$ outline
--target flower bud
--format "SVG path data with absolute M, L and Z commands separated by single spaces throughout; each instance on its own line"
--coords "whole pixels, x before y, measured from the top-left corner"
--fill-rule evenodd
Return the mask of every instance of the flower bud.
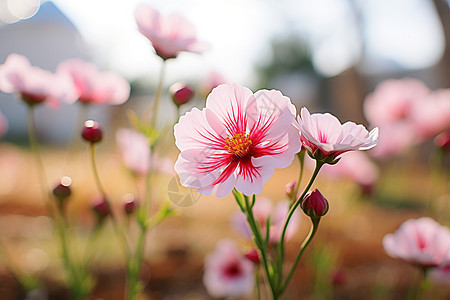
M 286 194 L 289 199 L 292 199 L 294 191 L 295 191 L 296 183 L 296 181 L 294 180 L 290 181 L 285 187 L 285 192 Z
M 192 87 L 184 83 L 178 82 L 174 84 L 169 88 L 169 92 L 174 103 L 177 107 L 181 106 L 181 105 L 186 103 L 192 99 L 194 95 L 194 91 Z
M 100 198 L 96 200 L 92 206 L 92 210 L 96 216 L 99 223 L 101 223 L 110 213 L 109 205 L 103 197 L 100 197 Z
M 246 253 L 245 252 L 245 257 L 252 262 L 256 264 L 259 264 L 260 261 L 258 251 L 257 252 L 256 248 L 254 248 Z
M 83 139 L 89 142 L 94 143 L 101 141 L 102 137 L 102 130 L 98 124 L 98 123 L 92 120 L 87 120 L 84 124 L 81 135 Z
M 434 144 L 443 151 L 445 152 L 449 152 L 450 150 L 450 131 L 449 131 L 439 134 L 434 140 Z
M 127 214 L 125 215 L 130 215 L 134 213 L 137 207 L 137 202 L 133 194 L 132 194 L 129 193 L 124 196 L 124 202 L 125 202 L 123 206 L 124 212 Z
M 71 190 L 70 186 L 72 182 L 71 178 L 66 176 L 64 176 L 63 178 L 62 176 L 60 183 L 54 187 L 53 191 L 53 195 L 56 197 L 59 202 L 60 205 L 64 205 L 63 204 L 67 198 L 71 195 Z
M 305 213 L 306 214 L 312 218 L 319 218 L 327 213 L 328 209 L 328 202 L 320 192 L 317 188 L 313 191 L 309 191 L 305 196 L 301 204 L 301 208 Z

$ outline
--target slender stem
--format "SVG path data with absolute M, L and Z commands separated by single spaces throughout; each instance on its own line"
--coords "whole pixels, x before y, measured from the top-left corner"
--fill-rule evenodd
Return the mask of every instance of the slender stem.
M 292 201 L 295 201 L 298 195 L 299 189 L 303 175 L 304 165 L 304 159 L 306 151 L 304 150 L 297 154 L 298 160 L 299 158 L 300 167 L 299 176 L 293 192 L 292 197 Z
M 35 122 L 34 109 L 34 105 L 28 105 L 27 118 L 27 125 L 28 133 L 30 144 L 31 149 L 34 155 L 38 172 L 38 177 L 44 202 L 47 207 L 48 212 L 51 217 L 55 214 L 53 205 L 51 201 L 50 192 L 47 185 L 47 178 L 44 166 L 42 161 L 42 157 L 40 152 L 39 143 L 37 138 Z
M 312 220 L 312 226 L 308 236 L 302 244 L 299 252 L 284 282 L 281 286 L 279 292 L 280 296 L 282 294 L 289 283 L 296 269 L 298 263 L 304 251 L 307 247 L 311 241 L 317 231 L 320 219 L 319 217 L 318 219 L 314 220 Z
M 159 106 L 161 99 L 162 95 L 163 85 L 165 70 L 166 63 L 163 61 L 160 72 L 159 80 L 155 94 L 154 102 L 153 105 L 152 109 L 153 111 L 151 120 L 151 124 L 153 128 L 156 128 L 157 124 L 157 119 L 159 112 Z
M 316 160 L 316 166 L 311 178 L 308 184 L 305 188 L 302 194 L 292 205 L 290 209 L 286 220 L 283 229 L 278 248 L 278 257 L 279 261 L 278 264 L 279 268 L 278 279 L 278 283 L 281 284 L 282 280 L 283 272 L 282 267 L 283 269 L 284 255 L 284 243 L 286 231 L 291 218 L 293 214 L 296 209 L 300 204 L 306 194 L 309 190 L 316 178 L 320 170 L 324 163 L 320 162 Z
M 29 104 L 27 115 L 27 126 L 30 143 L 31 148 L 34 154 L 39 175 L 38 176 L 44 199 L 49 215 L 54 219 L 61 244 L 61 253 L 66 270 L 69 274 L 69 286 L 72 296 L 76 299 L 82 299 L 78 296 L 82 294 L 79 284 L 79 279 L 77 275 L 75 267 L 72 263 L 70 256 L 66 230 L 67 226 L 62 215 L 58 213 L 58 209 L 54 208 L 54 204 L 51 200 L 52 198 L 47 185 L 47 179 L 43 163 L 35 128 L 34 106 Z
M 130 259 L 130 252 L 127 240 L 124 233 L 121 230 L 117 220 L 116 219 L 112 210 L 112 208 L 108 198 L 102 185 L 100 179 L 96 164 L 95 155 L 95 143 L 90 143 L 90 149 L 91 163 L 94 175 L 94 177 L 97 187 L 105 202 L 108 208 L 110 214 L 109 216 L 113 225 L 114 229 L 121 240 L 125 255 L 126 255 L 127 263 Z
M 74 156 L 78 149 L 78 145 L 80 145 L 78 138 L 81 131 L 83 124 L 87 117 L 88 109 L 90 104 L 86 103 L 80 102 L 79 109 L 77 114 L 76 121 L 72 135 L 69 148 L 68 154 L 67 154 L 65 166 L 67 167 L 74 157 Z
M 247 220 L 252 231 L 254 236 L 256 245 L 261 252 L 262 260 L 263 258 L 263 263 L 267 277 L 271 290 L 273 298 L 276 299 L 275 285 L 273 281 L 272 274 L 269 269 L 269 263 L 264 242 L 259 228 L 254 218 L 252 209 L 251 205 L 247 196 L 243 195 L 245 202 L 246 209 L 247 215 Z
M 256 298 L 257 300 L 261 300 L 261 296 L 260 285 L 259 280 L 260 270 L 258 266 L 256 266 L 255 279 L 255 288 Z

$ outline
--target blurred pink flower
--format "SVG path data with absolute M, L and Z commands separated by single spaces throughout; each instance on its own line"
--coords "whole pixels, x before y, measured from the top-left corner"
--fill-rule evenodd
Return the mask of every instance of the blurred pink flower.
M 280 241 L 285 222 L 289 211 L 289 201 L 279 201 L 274 208 L 271 200 L 265 197 L 258 197 L 253 207 L 253 213 L 255 218 L 260 224 L 261 231 L 264 237 L 267 229 L 267 222 L 270 217 L 269 232 L 269 241 L 272 245 Z M 252 234 L 244 213 L 239 210 L 232 217 L 232 226 L 239 232 L 249 238 L 251 238 Z M 286 231 L 285 239 L 286 241 L 292 238 L 297 231 L 300 223 L 300 214 L 294 213 L 291 218 Z
M 19 94 L 22 100 L 32 105 L 45 102 L 50 106 L 54 108 L 59 106 L 60 101 L 67 101 L 75 97 L 74 88 L 71 82 L 65 78 L 54 74 L 50 72 L 31 65 L 28 59 L 24 56 L 15 53 L 8 56 L 3 65 L 0 65 L 0 90 L 7 93 L 15 93 Z
M 364 102 L 364 112 L 367 119 L 372 126 L 380 126 L 404 120 L 405 119 L 409 119 L 411 109 L 415 104 L 417 102 L 423 101 L 428 95 L 430 91 L 424 83 L 416 79 L 408 78 L 403 79 L 392 79 L 386 80 L 378 84 L 373 93 L 368 95 Z
M 399 258 L 411 263 L 419 265 L 423 267 L 435 267 L 440 265 L 444 262 L 450 260 L 450 231 L 448 227 L 443 226 L 429 218 L 424 217 L 417 219 L 411 219 L 404 222 L 395 233 L 386 235 L 383 239 L 383 245 L 386 252 L 392 257 Z
M 233 241 L 226 239 L 218 241 L 214 252 L 207 255 L 205 259 L 203 282 L 207 291 L 211 296 L 219 298 L 222 297 L 226 298 L 231 297 L 240 297 L 249 295 L 252 291 L 254 286 L 254 264 L 243 255 L 239 251 Z
M 377 181 L 379 177 L 379 171 L 376 165 L 370 160 L 366 154 L 362 152 L 357 151 L 355 152 L 349 152 L 342 154 L 341 159 L 338 164 L 332 165 L 325 164 L 321 170 L 321 174 L 332 177 L 339 178 L 346 178 L 359 185 L 365 189 L 369 189 L 374 186 Z
M 348 151 L 359 150 L 367 150 L 372 148 L 377 144 L 378 136 L 378 128 L 375 128 L 368 132 L 363 125 L 358 125 L 352 122 L 347 122 L 343 124 L 334 116 L 328 113 L 323 114 L 317 113 L 311 115 L 305 107 L 301 109 L 301 113 L 297 119 L 297 127 L 301 134 L 301 140 L 305 148 L 313 155 L 317 150 L 321 152 L 324 158 L 330 155 L 338 156 Z
M 184 51 L 188 52 L 201 53 L 209 48 L 208 44 L 197 40 L 194 26 L 189 21 L 179 14 L 175 13 L 165 16 L 161 15 L 158 11 L 145 4 L 140 4 L 135 11 L 135 18 L 139 31 L 150 40 L 157 54 L 164 60 L 177 57 L 180 52 Z
M 95 64 L 78 59 L 70 59 L 60 63 L 57 69 L 57 73 L 67 77 L 72 81 L 75 87 L 77 98 L 80 102 L 86 103 L 101 104 L 105 103 L 115 105 L 122 104 L 128 100 L 130 93 L 130 85 L 125 79 L 116 73 L 108 71 L 100 72 Z M 77 99 L 71 99 L 74 101 Z
M 227 84 L 228 82 L 224 76 L 220 73 L 216 71 L 211 71 L 201 83 L 199 88 L 201 95 L 205 98 L 208 96 L 213 89 L 222 84 Z
M 0 112 L 0 137 L 2 136 L 7 132 L 8 128 L 8 121 L 4 115 Z
M 380 126 L 379 131 L 380 133 L 378 141 L 377 146 L 368 152 L 371 156 L 378 158 L 386 158 L 398 155 L 404 154 L 406 151 L 419 142 L 418 136 L 411 125 L 405 122 L 398 122 Z
M 146 136 L 132 129 L 120 128 L 116 131 L 116 138 L 125 166 L 136 175 L 145 176 L 148 171 L 151 154 L 148 140 Z M 152 165 L 153 171 L 163 172 L 169 174 L 173 174 L 173 163 L 170 159 L 158 157 L 154 154 L 152 160 Z
M 425 139 L 434 136 L 439 133 L 450 129 L 450 89 L 442 89 L 431 92 L 424 101 L 417 102 L 411 109 L 411 119 L 417 133 L 419 133 L 421 138 Z
M 213 90 L 207 99 L 206 107 L 201 111 L 195 107 L 179 119 L 179 123 L 174 126 L 176 143 L 181 152 L 175 165 L 175 169 L 179 176 L 181 183 L 185 186 L 198 189 L 197 191 L 206 195 L 214 193 L 221 198 L 226 196 L 235 188 L 246 195 L 258 194 L 262 192 L 263 184 L 272 176 L 275 168 L 283 168 L 290 165 L 295 155 L 300 149 L 300 141 L 298 137 L 298 133 L 292 125 L 295 118 L 295 108 L 288 97 L 283 96 L 279 91 L 260 90 L 254 94 L 247 88 L 235 84 L 231 85 L 221 85 Z

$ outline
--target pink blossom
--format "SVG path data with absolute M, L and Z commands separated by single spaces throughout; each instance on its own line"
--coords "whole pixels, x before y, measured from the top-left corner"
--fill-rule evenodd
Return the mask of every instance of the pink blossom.
M 267 229 L 267 223 L 270 217 L 269 232 L 269 242 L 274 245 L 280 241 L 285 222 L 289 211 L 289 201 L 279 201 L 274 208 L 271 200 L 265 197 L 258 197 L 253 207 L 253 213 L 255 218 L 259 223 L 264 237 Z M 246 220 L 246 215 L 239 210 L 232 217 L 232 226 L 238 231 L 250 239 L 252 236 L 251 230 Z M 286 241 L 292 238 L 297 231 L 300 223 L 300 214 L 294 213 L 291 218 L 286 231 L 285 239 Z
M 378 142 L 376 147 L 369 151 L 370 155 L 377 158 L 386 158 L 394 156 L 403 154 L 419 142 L 419 140 L 414 128 L 410 123 L 404 122 L 398 122 L 380 126 L 379 130 L 380 134 Z
M 54 74 L 50 72 L 31 65 L 28 59 L 24 56 L 17 54 L 10 54 L 3 65 L 0 65 L 0 90 L 7 93 L 15 93 L 19 94 L 22 100 L 32 105 L 45 102 L 52 107 L 58 107 L 61 101 L 66 101 L 71 99 L 75 96 L 73 84 L 65 78 Z
M 408 119 L 410 115 L 411 109 L 416 103 L 424 100 L 429 95 L 430 91 L 424 83 L 416 79 L 408 78 L 403 79 L 392 79 L 381 82 L 376 88 L 373 93 L 367 96 L 364 102 L 364 112 L 367 119 L 372 126 L 380 126 Z
M 345 178 L 350 180 L 358 184 L 364 188 L 369 188 L 373 186 L 377 181 L 379 177 L 379 171 L 376 165 L 370 160 L 366 154 L 362 152 L 357 151 L 355 152 L 349 152 L 342 154 L 341 159 L 338 164 L 332 165 L 327 164 L 322 167 L 321 172 L 322 175 L 338 178 Z
M 8 128 L 8 122 L 5 116 L 0 112 L 0 137 L 4 135 L 7 132 Z
M 197 40 L 194 26 L 186 19 L 182 16 L 176 13 L 173 13 L 166 16 L 162 15 L 156 10 L 145 4 L 140 4 L 135 11 L 135 19 L 139 30 L 145 37 L 149 39 L 158 55 L 165 60 L 172 58 L 176 58 L 180 52 L 184 51 L 188 52 L 201 53 L 205 51 L 209 46 L 205 43 Z
M 386 235 L 383 239 L 383 245 L 386 252 L 393 257 L 402 259 L 411 263 L 426 267 L 435 267 L 450 259 L 450 231 L 448 227 L 443 226 L 429 218 L 425 217 L 417 219 L 410 219 L 403 223 L 395 233 Z
M 247 296 L 252 292 L 254 285 L 254 264 L 239 252 L 233 241 L 226 239 L 218 241 L 214 252 L 207 255 L 205 259 L 203 282 L 209 294 L 214 297 L 236 297 Z
M 116 133 L 116 138 L 125 166 L 136 175 L 143 176 L 147 175 L 151 155 L 150 148 L 147 137 L 144 135 L 132 129 L 119 128 Z M 170 159 L 157 157 L 154 153 L 152 160 L 152 166 L 153 170 L 163 172 L 171 175 L 173 171 L 173 163 Z
M 216 87 L 222 84 L 227 84 L 228 82 L 224 76 L 220 73 L 216 71 L 211 71 L 201 83 L 199 89 L 200 89 L 200 93 L 206 98 L 209 93 Z
M 377 144 L 378 136 L 378 128 L 375 128 L 368 132 L 363 125 L 358 125 L 352 122 L 347 122 L 343 124 L 334 116 L 328 113 L 323 114 L 317 113 L 311 115 L 306 108 L 301 108 L 301 114 L 297 120 L 297 125 L 300 132 L 303 145 L 311 154 L 315 154 L 317 150 L 320 151 L 323 157 L 334 155 L 334 158 L 347 151 L 360 150 L 367 150 L 372 148 Z
M 290 165 L 295 155 L 300 149 L 298 134 L 292 124 L 295 119 L 295 108 L 287 97 L 283 96 L 280 91 L 270 90 L 261 90 L 254 94 L 247 88 L 235 84 L 231 85 L 221 85 L 213 90 L 207 99 L 206 108 L 201 110 L 194 108 L 179 120 L 174 129 L 177 146 L 181 152 L 175 165 L 175 169 L 179 176 L 181 183 L 185 186 L 198 189 L 197 191 L 206 195 L 214 193 L 221 198 L 229 194 L 234 188 L 248 196 L 261 193 L 265 182 L 271 177 L 274 172 L 275 168 L 284 168 Z
M 95 64 L 78 59 L 71 59 L 63 62 L 58 65 L 57 72 L 58 73 L 69 78 L 73 83 L 75 87 L 77 98 L 80 102 L 86 103 L 103 104 L 103 103 L 117 105 L 126 102 L 129 97 L 130 91 L 130 85 L 125 79 L 116 73 L 108 71 L 100 72 Z
M 441 89 L 431 92 L 425 101 L 421 101 L 412 106 L 410 115 L 413 124 L 416 130 L 416 134 L 419 133 L 421 138 L 425 139 L 434 136 L 439 133 L 450 129 L 450 89 Z

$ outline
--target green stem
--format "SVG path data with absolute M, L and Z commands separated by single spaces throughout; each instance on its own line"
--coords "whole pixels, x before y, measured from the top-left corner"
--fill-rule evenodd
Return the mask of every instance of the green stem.
M 49 215 L 55 222 L 61 245 L 61 253 L 64 264 L 69 276 L 69 287 L 71 294 L 74 299 L 83 299 L 86 294 L 82 292 L 79 283 L 79 279 L 75 267 L 72 263 L 70 256 L 66 230 L 67 226 L 59 210 L 52 205 L 51 195 L 47 185 L 47 180 L 37 137 L 35 129 L 34 105 L 29 105 L 27 115 L 27 126 L 31 149 L 34 154 L 39 175 L 39 179 L 45 204 L 46 204 Z
M 316 178 L 320 170 L 324 163 L 316 160 L 316 166 L 311 178 L 308 184 L 305 188 L 302 194 L 292 205 L 290 209 L 284 225 L 282 233 L 278 247 L 278 258 L 279 260 L 277 265 L 279 266 L 278 275 L 278 285 L 281 285 L 282 281 L 283 272 L 284 252 L 284 244 L 286 231 L 291 218 L 296 209 L 301 203 L 304 197 L 309 190 Z
M 152 109 L 153 111 L 151 121 L 151 126 L 152 128 L 156 128 L 157 124 L 157 119 L 159 112 L 159 105 L 161 101 L 162 95 L 164 77 L 166 64 L 165 61 L 162 62 L 160 73 L 159 80 L 155 94 L 155 97 Z
M 79 109 L 77 115 L 76 122 L 74 128 L 74 132 L 73 130 L 69 148 L 69 150 L 66 159 L 66 164 L 65 162 L 66 169 L 71 161 L 72 161 L 75 155 L 75 154 L 79 148 L 78 146 L 80 145 L 79 140 L 77 137 L 79 138 L 82 130 L 83 124 L 87 117 L 87 115 L 89 104 L 87 103 L 80 102 Z
M 273 299 L 277 299 L 275 289 L 275 284 L 273 280 L 273 275 L 269 268 L 269 262 L 265 245 L 261 232 L 254 218 L 252 209 L 251 204 L 247 196 L 243 195 L 245 202 L 245 206 L 247 214 L 247 220 L 251 229 L 253 233 L 256 245 L 260 251 L 262 258 L 264 267 L 270 287 L 272 293 Z
M 299 189 L 303 175 L 304 165 L 304 159 L 306 151 L 305 149 L 297 154 L 297 156 L 299 160 L 300 166 L 300 170 L 298 180 L 296 183 L 292 196 L 292 201 L 294 202 L 296 199 L 298 195 Z
M 122 247 L 126 256 L 127 262 L 130 261 L 130 252 L 127 240 L 125 235 L 122 231 L 116 219 L 112 210 L 112 207 L 101 183 L 99 175 L 96 164 L 95 155 L 95 143 L 90 143 L 90 149 L 91 163 L 94 175 L 94 177 L 97 187 L 105 202 L 108 208 L 110 214 L 109 216 L 113 225 L 114 229 L 121 240 Z
M 312 219 L 312 226 L 308 236 L 302 244 L 299 252 L 286 278 L 279 291 L 279 295 L 281 295 L 284 291 L 289 283 L 296 269 L 298 263 L 304 251 L 307 247 L 311 241 L 317 231 L 320 220 L 320 218 L 316 218 L 318 219 Z

